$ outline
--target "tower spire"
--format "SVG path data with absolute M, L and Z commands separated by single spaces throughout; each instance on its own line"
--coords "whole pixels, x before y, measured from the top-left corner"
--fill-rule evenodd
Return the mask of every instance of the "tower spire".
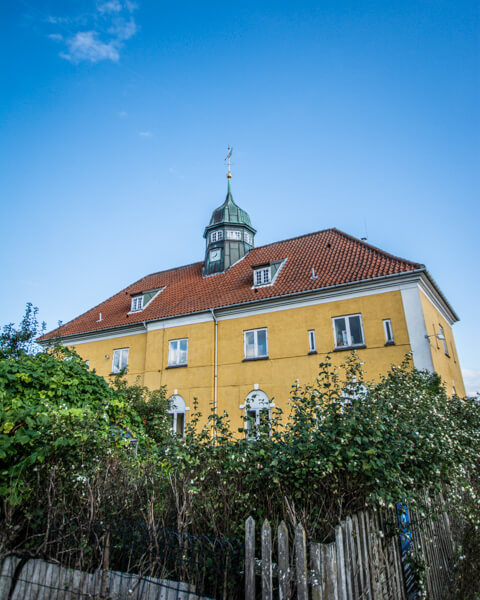
M 230 180 L 232 176 L 230 166 L 231 168 L 231 164 L 230 160 L 232 155 L 233 149 L 229 144 L 228 146 L 228 151 L 227 155 L 224 160 L 227 164 L 228 171 L 227 174 L 227 178 L 229 181 L 229 188 L 230 186 Z

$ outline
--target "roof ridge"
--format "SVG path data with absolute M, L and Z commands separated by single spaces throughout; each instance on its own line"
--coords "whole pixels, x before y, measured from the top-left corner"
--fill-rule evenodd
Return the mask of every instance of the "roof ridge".
M 365 246 L 378 253 L 398 261 L 414 265 L 420 268 L 425 268 L 424 264 L 392 254 L 376 246 L 345 232 L 334 227 L 333 230 L 347 238 L 357 243 Z
M 277 244 L 292 241 L 296 239 L 304 238 L 323 233 L 330 231 L 335 231 L 335 228 L 324 228 L 326 229 L 319 230 L 305 234 L 297 236 L 293 236 L 293 237 L 280 240 L 252 248 L 252 250 L 256 250 Z

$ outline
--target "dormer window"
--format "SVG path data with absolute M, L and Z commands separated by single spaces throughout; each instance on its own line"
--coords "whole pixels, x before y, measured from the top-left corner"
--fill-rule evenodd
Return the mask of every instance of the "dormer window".
M 138 295 L 140 296 L 136 296 L 132 297 L 131 312 L 135 312 L 140 311 L 143 309 L 143 295 Z
M 242 236 L 242 232 L 237 230 L 227 230 L 226 235 L 227 239 L 234 240 L 240 240 L 241 242 Z
M 271 272 L 270 267 L 265 268 L 259 269 L 254 271 L 254 282 L 255 286 L 259 286 L 268 284 L 271 280 Z
M 278 275 L 286 260 L 287 259 L 282 260 L 272 261 L 268 263 L 259 265 L 253 265 L 252 268 L 254 270 L 253 275 L 253 286 L 258 287 L 268 285 L 272 285 Z
M 223 240 L 223 231 L 221 230 L 217 231 L 212 232 L 210 238 L 211 242 L 214 242 Z
M 145 309 L 160 292 L 164 290 L 166 286 L 159 289 L 148 290 L 139 294 L 136 294 L 132 296 L 130 312 L 139 312 Z

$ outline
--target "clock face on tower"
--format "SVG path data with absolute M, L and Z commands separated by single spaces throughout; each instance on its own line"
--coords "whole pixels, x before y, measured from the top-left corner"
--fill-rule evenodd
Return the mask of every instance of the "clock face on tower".
M 214 249 L 210 251 L 209 258 L 210 262 L 214 262 L 220 260 L 221 256 L 221 249 Z

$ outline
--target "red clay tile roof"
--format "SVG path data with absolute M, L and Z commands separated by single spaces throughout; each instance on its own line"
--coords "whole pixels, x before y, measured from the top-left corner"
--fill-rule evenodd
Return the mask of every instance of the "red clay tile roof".
M 96 331 L 217 308 L 303 292 L 423 269 L 423 265 L 391 255 L 352 236 L 333 228 L 255 248 L 242 260 L 223 273 L 202 277 L 202 262 L 148 275 L 139 280 L 97 306 L 62 326 L 60 336 L 65 336 Z M 270 286 L 253 289 L 252 265 L 287 259 L 274 284 Z M 144 310 L 130 315 L 131 295 L 167 286 Z M 40 340 L 46 340 L 59 334 L 57 329 L 44 335 Z M 311 279 L 313 267 L 318 279 Z M 102 315 L 102 321 L 98 321 L 100 311 Z

